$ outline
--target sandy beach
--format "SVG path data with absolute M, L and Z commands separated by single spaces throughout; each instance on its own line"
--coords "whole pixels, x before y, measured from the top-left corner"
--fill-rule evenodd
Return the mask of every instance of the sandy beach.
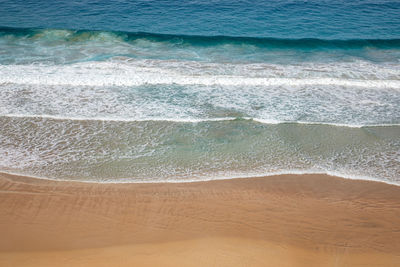
M 188 183 L 144 184 L 108 184 L 52 181 L 1 174 L 0 181 L 0 266 L 400 266 L 400 187 L 377 182 L 352 180 L 322 175 L 284 175 L 268 177 Z
M 227 0 L 147 1 L 30 1 L 0 0 L 0 267 L 285 267 L 400 267 L 400 0 L 310 1 L 231 1 Z

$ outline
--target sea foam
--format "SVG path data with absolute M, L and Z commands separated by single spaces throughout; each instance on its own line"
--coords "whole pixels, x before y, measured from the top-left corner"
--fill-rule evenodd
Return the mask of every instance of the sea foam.
M 400 39 L 352 40 L 290 39 L 213 36 L 196 36 L 98 31 L 0 28 L 0 83 L 0 171 L 44 178 L 96 182 L 181 182 L 294 173 L 327 173 L 350 178 L 379 180 L 389 183 L 399 184 L 400 148 L 400 78 L 399 57 Z
M 218 75 L 212 74 L 222 69 L 229 69 L 230 65 L 214 64 L 215 71 L 206 66 L 197 66 L 197 70 L 208 68 L 203 72 L 193 73 L 188 72 L 185 62 L 181 62 L 183 67 L 174 69 L 167 65 L 158 68 L 156 61 L 144 67 L 142 62 L 128 62 L 91 62 L 89 63 L 80 63 L 69 65 L 58 65 L 54 66 L 40 65 L 0 65 L 0 84 L 12 83 L 17 84 L 48 85 L 95 86 L 133 86 L 166 84 L 189 85 L 201 85 L 210 86 L 214 85 L 229 86 L 299 86 L 330 85 L 352 87 L 375 88 L 389 88 L 400 90 L 400 72 L 398 68 L 389 69 L 385 68 L 381 70 L 376 66 L 368 71 L 368 69 L 359 70 L 350 64 L 333 68 L 323 74 L 322 69 L 329 69 L 329 66 L 322 64 L 299 66 L 290 66 L 280 71 L 275 71 L 272 66 L 261 66 L 262 71 L 247 70 L 243 68 L 241 73 Z M 351 69 L 352 77 L 342 77 L 347 70 Z

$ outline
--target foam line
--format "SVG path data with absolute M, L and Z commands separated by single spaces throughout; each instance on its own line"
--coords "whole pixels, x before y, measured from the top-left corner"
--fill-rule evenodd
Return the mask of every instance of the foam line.
M 52 85 L 73 86 L 134 86 L 168 84 L 184 85 L 225 86 L 287 86 L 291 87 L 304 86 L 313 86 L 317 85 L 351 87 L 374 88 L 391 88 L 400 90 L 400 80 L 386 79 L 372 79 L 328 77 L 308 77 L 308 72 L 307 67 L 296 69 L 304 74 L 295 76 L 296 72 L 285 74 L 285 77 L 277 77 L 273 72 L 261 73 L 263 77 L 249 77 L 248 72 L 232 75 L 214 75 L 203 73 L 194 75 L 186 74 L 185 66 L 186 62 L 180 62 L 183 65 L 174 70 L 170 70 L 167 66 L 161 68 L 151 65 L 147 67 L 142 65 L 137 62 L 129 64 L 122 62 L 88 62 L 65 65 L 0 65 L 0 84 Z M 293 72 L 289 68 L 288 72 Z M 219 65 L 214 68 L 218 69 Z
M 393 127 L 400 126 L 400 123 L 386 124 L 346 124 L 330 122 L 306 121 L 285 121 L 269 120 L 247 117 L 232 117 L 210 118 L 144 118 L 140 119 L 130 118 L 97 117 L 74 117 L 51 115 L 22 114 L 0 114 L 0 117 L 17 118 L 32 118 L 45 119 L 58 120 L 81 121 L 93 121 L 116 122 L 165 122 L 190 123 L 213 122 L 233 121 L 238 120 L 247 120 L 269 125 L 287 124 L 324 125 L 340 127 L 358 128 L 367 127 Z
M 348 87 L 375 88 L 387 88 L 400 89 L 400 81 L 394 80 L 349 80 L 334 78 L 318 78 L 310 79 L 288 78 L 253 78 L 229 76 L 210 76 L 206 77 L 174 76 L 176 77 L 166 76 L 149 75 L 143 76 L 110 77 L 99 75 L 93 75 L 88 73 L 87 76 L 83 74 L 73 75 L 76 77 L 69 77 L 54 75 L 41 76 L 40 72 L 32 73 L 28 76 L 16 74 L 11 77 L 6 75 L 0 76 L 0 84 L 42 85 L 75 86 L 130 86 L 153 85 L 162 85 L 166 84 L 185 85 L 224 86 L 292 86 L 290 87 L 301 86 L 330 85 Z

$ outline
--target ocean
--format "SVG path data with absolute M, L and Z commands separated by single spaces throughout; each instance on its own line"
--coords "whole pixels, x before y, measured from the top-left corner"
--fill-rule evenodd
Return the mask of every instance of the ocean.
M 294 173 L 325 173 L 342 177 L 380 181 L 400 185 L 400 1 L 376 1 L 234 1 L 150 1 L 0 1 L 0 171 L 49 179 L 97 182 L 181 182 Z

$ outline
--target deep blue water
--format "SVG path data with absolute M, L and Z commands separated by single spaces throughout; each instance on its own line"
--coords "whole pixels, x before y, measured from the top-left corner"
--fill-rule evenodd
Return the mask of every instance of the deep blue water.
M 120 31 L 197 35 L 251 36 L 256 37 L 291 38 L 350 39 L 389 39 L 400 38 L 400 1 L 392 0 L 336 0 L 313 0 L 309 1 L 285 0 L 249 1 L 212 0 L 208 1 L 202 0 L 163 1 L 159 0 L 127 1 L 109 1 L 65 0 L 59 1 L 37 0 L 1 0 L 0 5 L 0 26 L 75 29 L 90 29 Z

